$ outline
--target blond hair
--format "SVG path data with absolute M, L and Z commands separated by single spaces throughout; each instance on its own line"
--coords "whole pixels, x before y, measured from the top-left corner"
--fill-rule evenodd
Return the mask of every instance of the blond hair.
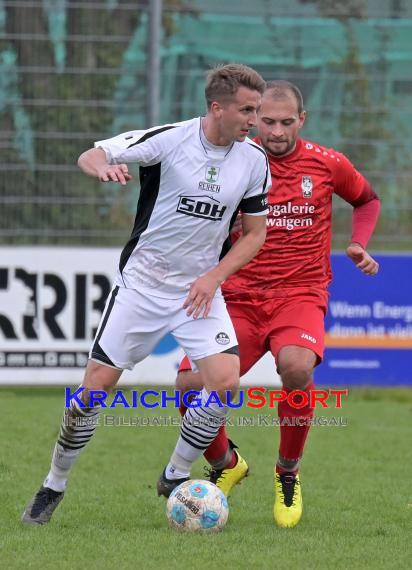
M 207 75 L 205 90 L 205 95 L 208 110 L 214 100 L 220 103 L 225 103 L 234 96 L 240 87 L 245 87 L 249 89 L 257 91 L 262 95 L 265 89 L 266 84 L 262 77 L 253 69 L 245 65 L 231 63 L 233 64 L 220 65 L 210 70 Z

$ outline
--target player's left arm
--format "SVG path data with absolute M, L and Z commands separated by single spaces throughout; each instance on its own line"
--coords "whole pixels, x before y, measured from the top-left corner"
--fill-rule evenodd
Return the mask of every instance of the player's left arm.
M 266 235 L 266 215 L 251 215 L 243 214 L 242 219 L 242 225 L 243 233 L 215 268 L 196 280 L 192 285 L 188 295 L 183 306 L 187 311 L 187 315 L 191 315 L 195 318 L 208 316 L 214 296 L 219 286 L 231 275 L 251 260 L 258 252 L 264 243 Z
M 380 199 L 367 180 L 352 164 L 344 155 L 340 155 L 340 162 L 336 163 L 335 178 L 335 193 L 353 206 L 352 223 L 352 234 L 351 241 L 346 250 L 348 256 L 362 272 L 368 275 L 375 275 L 379 269 L 379 264 L 366 250 L 368 242 L 374 231 L 379 216 L 380 208 Z

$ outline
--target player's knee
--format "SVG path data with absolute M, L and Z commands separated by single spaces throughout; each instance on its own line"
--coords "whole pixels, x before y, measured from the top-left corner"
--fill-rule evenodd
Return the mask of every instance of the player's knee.
M 179 371 L 176 378 L 176 389 L 181 391 L 182 393 L 186 392 L 190 390 L 201 390 L 203 386 L 203 382 L 202 381 L 199 373 L 195 373 L 190 370 Z
M 176 379 L 176 389 L 179 391 L 180 397 L 181 404 L 182 402 L 183 395 L 192 390 L 195 390 L 200 392 L 203 388 L 203 382 L 199 373 L 195 373 L 191 370 L 186 370 L 178 372 Z
M 227 375 L 221 379 L 221 380 L 218 384 L 218 388 L 219 389 L 215 390 L 221 402 L 226 403 L 229 398 L 229 402 L 234 399 L 237 394 L 239 387 L 239 375 L 234 372 L 233 374 Z
M 81 385 L 86 388 L 85 393 L 85 397 L 88 397 L 89 391 L 102 391 L 108 394 L 114 389 L 121 375 L 122 371 L 117 369 L 106 366 L 90 360 L 86 369 L 85 377 Z
M 280 370 L 280 374 L 283 385 L 289 390 L 303 390 L 312 382 L 313 368 L 310 366 L 305 366 L 299 363 L 292 363 L 288 366 L 286 366 Z
M 205 388 L 209 394 L 213 392 L 217 394 L 221 402 L 226 403 L 228 398 L 231 400 L 235 397 L 238 391 L 240 382 L 239 377 L 239 372 L 238 367 L 224 367 L 223 369 L 215 371 L 215 375 L 205 382 Z
M 214 392 L 218 395 L 220 400 L 226 402 L 226 394 L 228 391 L 232 393 L 232 398 L 235 396 L 239 387 L 239 359 L 237 355 L 229 354 L 214 355 L 213 358 L 207 359 L 203 362 L 199 361 L 198 365 L 203 379 L 205 387 L 208 393 Z

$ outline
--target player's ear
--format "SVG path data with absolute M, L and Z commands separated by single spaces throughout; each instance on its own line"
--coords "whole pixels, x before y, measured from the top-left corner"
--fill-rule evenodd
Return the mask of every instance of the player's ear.
M 307 118 L 307 111 L 304 110 L 300 113 L 299 118 L 299 128 L 302 128 Z
M 223 109 L 222 105 L 218 102 L 217 101 L 213 101 L 210 106 L 210 112 L 215 116 L 219 118 L 221 116 Z

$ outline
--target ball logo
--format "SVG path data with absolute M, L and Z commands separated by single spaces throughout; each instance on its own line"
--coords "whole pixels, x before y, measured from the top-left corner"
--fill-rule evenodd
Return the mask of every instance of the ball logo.
M 217 343 L 223 345 L 227 345 L 230 341 L 229 337 L 225 332 L 221 332 L 216 335 L 215 339 Z
M 209 481 L 193 480 L 188 480 L 175 489 L 171 494 L 167 502 L 166 510 L 166 514 L 170 527 L 179 531 L 190 532 L 200 532 L 205 533 L 216 532 L 223 529 L 227 521 L 229 512 L 228 507 L 228 503 L 222 491 L 215 485 Z

